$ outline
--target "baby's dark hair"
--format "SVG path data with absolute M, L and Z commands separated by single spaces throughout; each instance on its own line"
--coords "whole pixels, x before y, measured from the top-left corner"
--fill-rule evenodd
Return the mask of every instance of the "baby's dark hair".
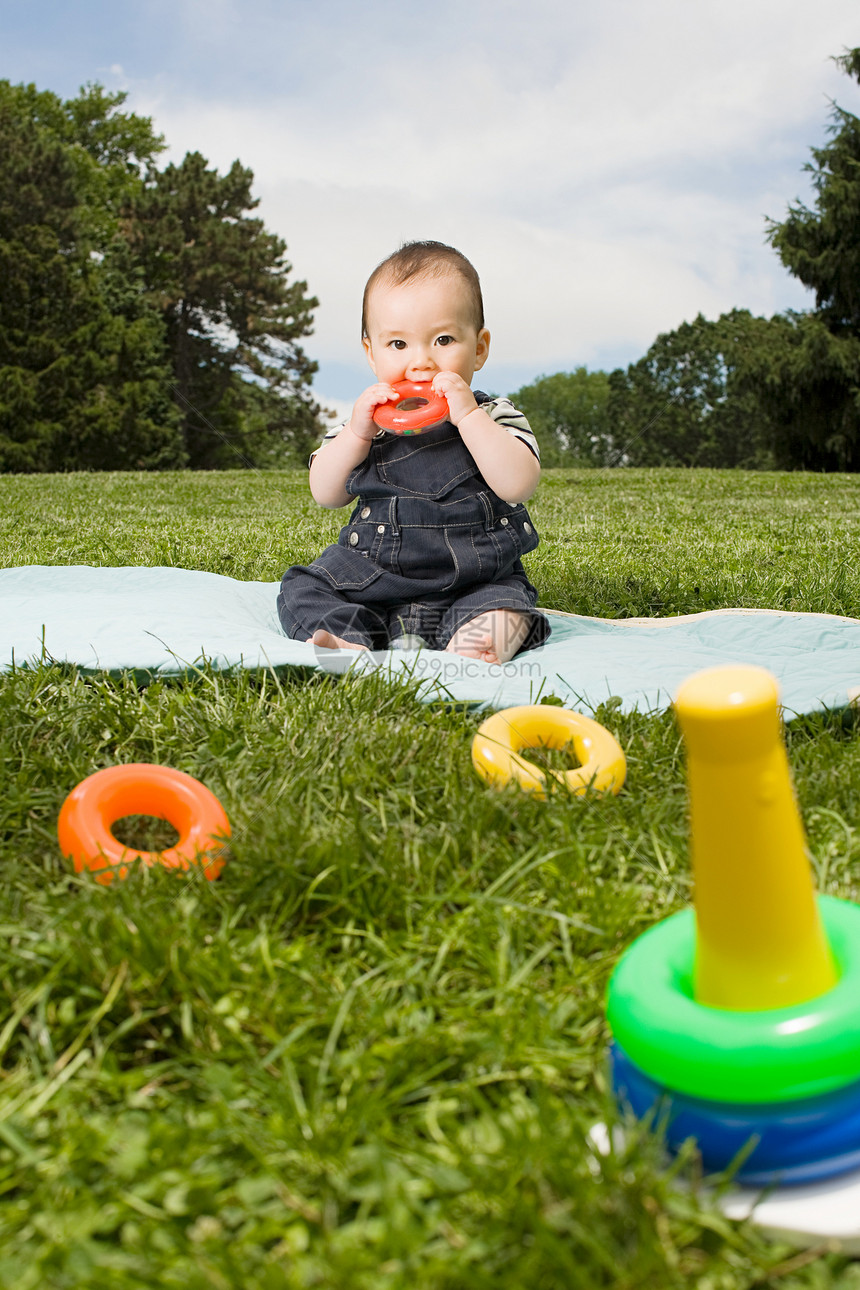
M 484 326 L 483 302 L 479 278 L 473 266 L 465 256 L 454 248 L 436 241 L 417 241 L 405 244 L 378 265 L 369 278 L 364 291 L 362 311 L 362 339 L 367 338 L 368 304 L 373 288 L 382 280 L 393 285 L 401 285 L 414 278 L 442 276 L 450 272 L 458 273 L 466 283 L 471 299 L 476 330 L 480 331 Z

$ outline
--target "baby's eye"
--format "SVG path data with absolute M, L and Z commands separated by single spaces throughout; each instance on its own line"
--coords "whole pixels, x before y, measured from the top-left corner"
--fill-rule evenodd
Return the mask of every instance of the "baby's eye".
M 449 335 L 443 335 L 437 338 L 436 343 L 442 346 L 446 346 L 455 343 L 454 338 Z
M 406 348 L 406 343 L 403 339 L 394 338 L 389 343 L 389 347 L 390 347 L 396 350 L 400 350 Z

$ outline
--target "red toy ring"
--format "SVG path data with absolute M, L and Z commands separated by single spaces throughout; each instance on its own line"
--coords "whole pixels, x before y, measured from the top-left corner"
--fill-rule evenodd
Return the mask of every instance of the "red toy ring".
M 216 879 L 225 864 L 220 851 L 231 833 L 229 821 L 218 799 L 204 785 L 186 773 L 171 768 L 145 763 L 109 767 L 86 777 L 65 799 L 58 818 L 58 839 L 63 854 L 74 862 L 75 871 L 93 870 L 99 883 L 110 884 L 115 873 L 120 880 L 128 876 L 129 864 L 139 859 L 148 866 L 159 863 L 168 868 L 184 869 L 201 862 L 206 879 Z M 111 832 L 111 826 L 127 815 L 151 815 L 168 821 L 181 834 L 175 846 L 161 853 L 141 851 L 125 847 Z
M 398 394 L 398 401 L 384 404 L 377 407 L 373 415 L 374 422 L 383 429 L 402 435 L 416 434 L 433 427 L 448 419 L 449 411 L 447 401 L 444 396 L 435 392 L 429 382 L 416 382 L 406 380 L 392 384 Z

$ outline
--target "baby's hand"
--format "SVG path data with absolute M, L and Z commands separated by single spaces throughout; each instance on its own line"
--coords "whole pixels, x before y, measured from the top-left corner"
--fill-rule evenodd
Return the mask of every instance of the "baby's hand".
M 463 419 L 478 406 L 473 393 L 469 386 L 460 375 L 454 372 L 447 371 L 438 373 L 433 379 L 432 387 L 435 392 L 444 396 L 448 404 L 450 421 L 458 426 Z
M 373 414 L 376 408 L 388 402 L 397 400 L 399 396 L 390 384 L 380 383 L 367 388 L 359 397 L 354 406 L 349 423 L 350 428 L 360 438 L 369 442 L 379 434 L 379 428 L 373 420 Z

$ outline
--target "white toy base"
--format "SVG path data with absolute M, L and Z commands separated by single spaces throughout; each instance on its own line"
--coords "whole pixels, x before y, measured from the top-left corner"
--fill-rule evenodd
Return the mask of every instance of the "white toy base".
M 766 1189 L 734 1187 L 716 1196 L 715 1203 L 727 1218 L 738 1221 L 749 1220 L 765 1235 L 803 1248 L 831 1241 L 837 1243 L 839 1252 L 852 1256 L 860 1256 L 860 1170 L 815 1183 Z M 610 1152 L 610 1135 L 604 1123 L 596 1123 L 589 1132 L 589 1139 L 599 1156 Z

